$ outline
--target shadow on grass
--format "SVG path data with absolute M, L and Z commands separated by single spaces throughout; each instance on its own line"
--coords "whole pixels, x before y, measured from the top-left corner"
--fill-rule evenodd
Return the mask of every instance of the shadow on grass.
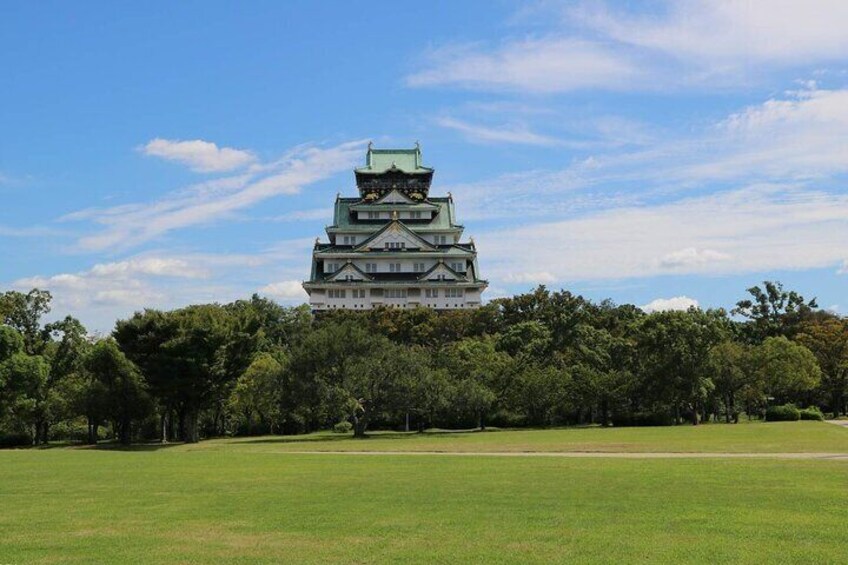
M 368 433 L 364 438 L 354 438 L 353 433 L 339 434 L 322 433 L 316 434 L 307 434 L 299 436 L 263 436 L 235 438 L 230 443 L 245 444 L 278 444 L 297 443 L 330 442 L 349 440 L 367 441 L 373 439 L 405 440 L 429 437 L 440 437 L 450 435 L 458 436 L 485 433 L 493 433 L 501 430 L 493 427 L 485 430 L 473 429 L 453 430 L 429 429 L 422 432 L 376 431 Z
M 58 442 L 40 446 L 34 446 L 30 449 L 44 450 L 59 449 L 71 449 L 80 450 L 103 451 L 153 452 L 183 445 L 186 445 L 182 442 L 166 443 L 155 442 L 145 443 L 138 443 L 127 445 L 120 444 L 119 442 L 106 440 L 94 444 L 90 444 L 67 442 Z

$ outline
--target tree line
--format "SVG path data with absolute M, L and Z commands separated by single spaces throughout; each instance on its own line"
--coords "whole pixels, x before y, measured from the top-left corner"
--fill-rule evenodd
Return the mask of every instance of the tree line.
M 45 290 L 0 293 L 0 440 L 8 444 L 41 444 L 52 440 L 172 441 L 196 442 L 203 437 L 308 432 L 331 428 L 361 436 L 371 429 L 467 428 L 576 425 L 668 425 L 709 421 L 738 422 L 741 417 L 763 417 L 768 407 L 789 404 L 845 415 L 848 383 L 848 319 L 819 309 L 816 303 L 774 281 L 752 287 L 729 313 L 723 309 L 652 312 L 539 287 L 534 291 L 496 300 L 476 310 L 380 309 L 359 312 L 335 311 L 313 316 L 306 305 L 286 308 L 259 296 L 226 304 L 196 305 L 170 311 L 147 309 L 117 323 L 110 336 L 94 339 L 74 317 L 42 324 L 53 297 Z

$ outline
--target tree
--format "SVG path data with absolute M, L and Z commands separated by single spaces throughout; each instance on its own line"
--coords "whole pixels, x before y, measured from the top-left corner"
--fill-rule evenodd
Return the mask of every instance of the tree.
M 375 343 L 368 355 L 359 355 L 351 359 L 343 374 L 341 385 L 348 399 L 348 405 L 352 408 L 351 419 L 353 420 L 355 437 L 364 437 L 370 423 L 377 417 L 382 416 L 388 418 L 399 415 L 409 410 L 409 402 L 416 383 L 424 380 L 429 368 L 426 357 L 421 351 L 393 343 L 381 337 L 375 339 Z
M 0 364 L 15 354 L 23 352 L 24 348 L 24 342 L 23 337 L 20 332 L 11 327 L 0 325 Z
M 749 320 L 749 334 L 754 341 L 759 342 L 768 337 L 785 336 L 790 336 L 797 324 L 806 318 L 818 307 L 815 298 L 808 301 L 801 295 L 795 291 L 786 291 L 780 282 L 763 281 L 763 289 L 756 285 L 746 290 L 753 298 L 739 301 L 731 313 L 735 315 L 739 315 Z
M 758 377 L 768 398 L 779 404 L 790 402 L 809 401 L 809 393 L 819 386 L 821 378 L 821 371 L 813 353 L 804 346 L 793 342 L 782 336 L 768 338 L 753 350 L 753 363 Z
M 714 384 L 716 394 L 720 397 L 724 410 L 726 423 L 738 423 L 739 415 L 743 398 L 742 392 L 745 387 L 753 387 L 754 383 L 751 373 L 750 352 L 744 345 L 730 341 L 725 341 L 715 346 L 709 351 L 708 366 L 708 373 Z
M 3 386 L 0 396 L 0 416 L 4 411 L 10 419 L 13 426 L 30 431 L 35 443 L 39 443 L 42 437 L 41 430 L 46 417 L 46 386 L 49 373 L 49 365 L 43 357 L 28 355 L 22 351 L 13 354 L 0 364 L 0 382 Z
M 452 343 L 444 348 L 442 363 L 456 383 L 457 404 L 475 412 L 479 429 L 485 429 L 485 416 L 497 402 L 501 402 L 506 398 L 515 376 L 514 366 L 508 353 L 496 350 L 496 340 L 489 338 L 468 338 Z
M 111 339 L 105 339 L 95 344 L 84 361 L 84 368 L 100 386 L 96 387 L 104 392 L 105 406 L 105 413 L 115 426 L 116 434 L 120 442 L 126 445 L 131 443 L 133 423 L 149 415 L 152 408 L 146 385 L 137 368 L 118 347 L 117 343 Z M 91 390 L 86 391 L 90 394 Z
M 706 399 L 715 386 L 709 377 L 707 364 L 710 348 L 727 338 L 728 326 L 724 311 L 711 310 L 706 312 L 693 308 L 686 311 L 655 312 L 642 319 L 637 330 L 637 346 L 646 392 L 670 405 L 678 419 L 681 409 L 688 411 L 692 424 L 697 425 Z
M 632 369 L 633 345 L 629 339 L 613 336 L 608 330 L 595 328 L 586 324 L 581 324 L 576 331 L 576 344 L 571 353 L 570 369 L 574 383 L 574 387 L 580 405 L 584 404 L 593 407 L 597 406 L 601 415 L 601 421 L 604 426 L 610 425 L 610 415 L 612 410 L 622 408 L 635 385 Z
M 835 419 L 839 417 L 840 411 L 846 414 L 846 393 L 848 393 L 848 319 L 832 318 L 804 324 L 796 340 L 811 350 L 815 356 L 822 371 L 822 388 L 829 398 L 831 410 Z
M 265 353 L 258 355 L 238 379 L 230 395 L 228 404 L 230 409 L 243 418 L 248 434 L 255 433 L 254 416 L 258 417 L 261 430 L 273 434 L 275 430 L 275 422 L 279 420 L 282 390 L 282 381 L 284 366 L 272 354 Z
M 49 291 L 37 289 L 33 289 L 26 294 L 16 291 L 10 291 L 0 294 L 0 322 L 12 327 L 20 332 L 23 336 L 27 353 L 32 355 L 41 353 L 41 349 L 44 343 L 40 329 L 40 321 L 42 316 L 50 311 L 50 305 L 52 297 Z

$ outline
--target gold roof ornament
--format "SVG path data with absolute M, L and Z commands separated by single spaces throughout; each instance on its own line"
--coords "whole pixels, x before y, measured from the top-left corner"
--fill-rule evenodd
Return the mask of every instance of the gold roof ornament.
M 398 212 L 397 210 L 393 210 L 392 213 L 392 219 L 393 221 L 397 221 L 398 219 Z

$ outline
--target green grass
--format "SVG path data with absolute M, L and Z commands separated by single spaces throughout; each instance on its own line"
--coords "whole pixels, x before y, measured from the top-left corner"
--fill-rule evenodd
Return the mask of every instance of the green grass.
M 500 452 L 687 452 L 770 453 L 777 452 L 810 453 L 815 452 L 848 453 L 848 429 L 821 422 L 805 421 L 801 422 L 747 423 L 735 425 L 713 424 L 709 425 L 642 428 L 569 428 L 549 430 L 520 430 L 479 432 L 417 433 L 375 433 L 363 440 L 354 440 L 350 436 L 328 433 L 291 436 L 221 439 L 185 447 L 197 450 L 222 449 L 248 451 L 399 451 Z
M 848 548 L 848 461 L 749 459 L 591 459 L 298 454 L 280 453 L 282 447 L 380 445 L 380 449 L 422 449 L 436 445 L 453 450 L 501 451 L 523 447 L 554 449 L 584 445 L 665 451 L 703 446 L 722 451 L 751 450 L 758 438 L 797 450 L 846 452 L 847 429 L 815 422 L 661 429 L 519 431 L 415 437 L 329 440 L 319 435 L 294 443 L 280 437 L 205 442 L 195 446 L 145 447 L 130 450 L 62 448 L 0 452 L 0 563 L 119 563 L 440 562 L 444 563 L 651 562 L 843 562 Z

